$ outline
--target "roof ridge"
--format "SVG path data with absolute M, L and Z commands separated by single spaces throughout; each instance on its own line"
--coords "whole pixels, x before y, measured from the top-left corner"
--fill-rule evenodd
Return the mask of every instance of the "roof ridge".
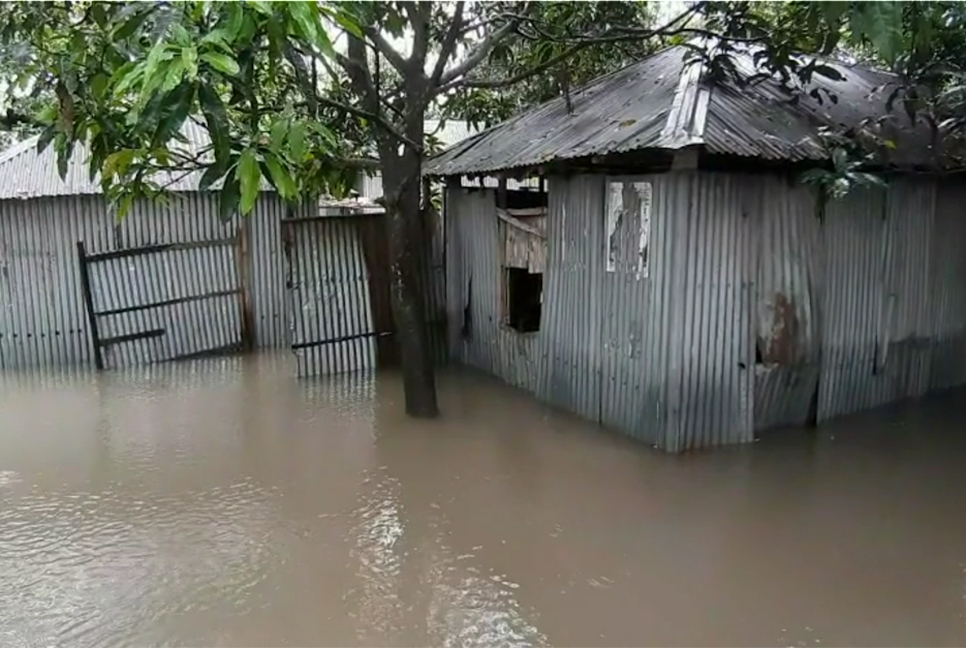
M 6 163 L 23 154 L 36 146 L 39 141 L 39 135 L 34 135 L 18 142 L 12 144 L 1 152 L 0 150 L 0 164 Z
M 703 83 L 706 70 L 703 62 L 699 61 L 685 62 L 680 73 L 680 77 L 665 124 L 657 144 L 662 147 L 670 149 L 679 149 L 687 146 L 704 144 L 704 136 L 712 86 Z

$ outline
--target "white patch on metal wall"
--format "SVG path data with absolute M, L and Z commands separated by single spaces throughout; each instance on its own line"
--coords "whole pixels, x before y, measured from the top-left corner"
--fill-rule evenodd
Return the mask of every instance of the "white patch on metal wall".
M 606 216 L 607 220 L 607 271 L 612 273 L 621 272 L 634 275 L 636 280 L 649 277 L 648 253 L 650 233 L 650 222 L 652 198 L 652 185 L 648 182 L 637 182 L 626 185 L 621 182 L 611 182 L 608 187 Z
M 636 279 L 647 278 L 649 273 L 649 252 L 650 222 L 652 198 L 652 185 L 648 182 L 634 182 L 634 188 L 638 195 L 639 203 L 638 227 L 639 227 L 637 268 Z

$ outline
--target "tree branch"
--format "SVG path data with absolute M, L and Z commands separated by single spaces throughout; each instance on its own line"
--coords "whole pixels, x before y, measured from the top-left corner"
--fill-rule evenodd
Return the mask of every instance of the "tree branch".
M 453 18 L 443 39 L 440 48 L 437 61 L 430 79 L 430 87 L 435 88 L 439 85 L 446 66 L 447 62 L 452 54 L 459 36 L 463 31 L 463 16 L 465 5 L 464 1 L 457 2 Z
M 742 38 L 725 36 L 706 30 L 687 26 L 690 19 L 704 3 L 698 3 L 659 27 L 652 29 L 637 29 L 619 26 L 611 29 L 603 34 L 562 39 L 555 38 L 536 28 L 533 21 L 523 16 L 512 16 L 519 24 L 528 19 L 529 25 L 543 38 L 560 43 L 571 43 L 571 46 L 559 54 L 538 65 L 507 78 L 495 80 L 476 80 L 456 77 L 448 83 L 444 80 L 439 91 L 461 88 L 496 89 L 514 85 L 535 76 L 568 59 L 583 49 L 596 45 L 640 40 L 657 36 L 667 36 L 690 34 L 732 42 L 749 43 L 757 42 L 762 39 Z
M 490 33 L 484 40 L 463 62 L 441 76 L 439 80 L 440 87 L 444 87 L 463 77 L 482 63 L 494 46 L 516 31 L 519 22 L 514 19 L 506 23 L 496 30 Z
M 363 26 L 362 30 L 365 36 L 371 41 L 373 45 L 389 62 L 399 73 L 404 73 L 407 67 L 407 62 L 385 39 L 378 30 L 379 29 L 369 26 Z
M 517 84 L 541 73 L 572 56 L 581 50 L 591 46 L 594 42 L 585 42 L 573 45 L 559 54 L 540 64 L 511 77 L 498 80 L 473 80 L 465 78 L 453 81 L 440 87 L 440 92 L 457 88 L 497 89 Z
M 432 10 L 432 4 L 428 2 L 412 2 L 403 5 L 409 19 L 413 32 L 413 47 L 409 62 L 410 69 L 422 71 L 424 66 L 429 44 L 429 21 L 430 17 L 427 12 Z
M 377 114 L 380 103 L 380 98 L 374 85 L 367 58 L 366 44 L 360 39 L 348 33 L 347 55 L 337 55 L 337 60 L 346 72 L 356 92 L 362 99 L 366 109 L 359 109 L 328 98 L 318 97 L 319 101 L 325 103 L 330 106 L 342 109 L 349 113 L 372 121 L 380 127 L 388 135 L 396 140 L 412 147 L 417 151 L 422 151 L 422 143 L 415 142 Z
M 26 126 L 41 128 L 47 126 L 34 117 L 26 114 L 10 110 L 7 110 L 5 114 L 0 115 L 0 130 L 12 130 L 19 127 Z
M 319 103 L 340 110 L 357 117 L 371 121 L 383 130 L 401 142 L 413 147 L 418 150 L 421 148 L 421 144 L 416 143 L 382 117 L 375 113 L 367 110 L 357 108 L 348 104 L 321 95 L 316 98 Z

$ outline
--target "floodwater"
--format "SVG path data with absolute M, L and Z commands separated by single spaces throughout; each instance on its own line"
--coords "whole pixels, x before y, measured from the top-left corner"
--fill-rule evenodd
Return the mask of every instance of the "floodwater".
M 539 405 L 529 397 L 477 374 L 449 372 L 440 379 L 443 418 L 422 423 L 402 417 L 400 385 L 392 375 L 296 382 L 285 357 L 265 356 L 156 367 L 112 374 L 4 377 L 0 381 L 0 646 L 433 646 L 966 645 L 966 400 L 961 393 L 933 402 L 849 419 L 816 433 L 776 432 L 750 447 L 669 457 Z

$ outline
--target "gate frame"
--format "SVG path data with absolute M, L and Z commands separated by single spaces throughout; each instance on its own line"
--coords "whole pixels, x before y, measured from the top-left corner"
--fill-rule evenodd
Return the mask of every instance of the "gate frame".
M 76 243 L 82 291 L 90 332 L 94 363 L 97 370 L 105 370 L 103 349 L 112 345 L 142 339 L 165 336 L 166 329 L 156 329 L 106 338 L 101 338 L 98 317 L 116 315 L 235 295 L 238 299 L 240 334 L 240 345 L 230 345 L 244 352 L 254 347 L 253 325 L 248 286 L 247 257 L 247 227 L 243 224 L 232 237 L 191 242 L 162 244 L 125 248 L 99 253 L 89 253 L 83 240 Z M 127 257 L 136 257 L 170 251 L 211 248 L 215 247 L 234 247 L 234 269 L 237 288 L 181 297 L 143 304 L 99 311 L 95 308 L 89 268 L 91 263 Z M 203 352 L 213 354 L 226 349 L 210 349 Z M 177 360 L 197 355 L 197 353 L 168 359 Z

